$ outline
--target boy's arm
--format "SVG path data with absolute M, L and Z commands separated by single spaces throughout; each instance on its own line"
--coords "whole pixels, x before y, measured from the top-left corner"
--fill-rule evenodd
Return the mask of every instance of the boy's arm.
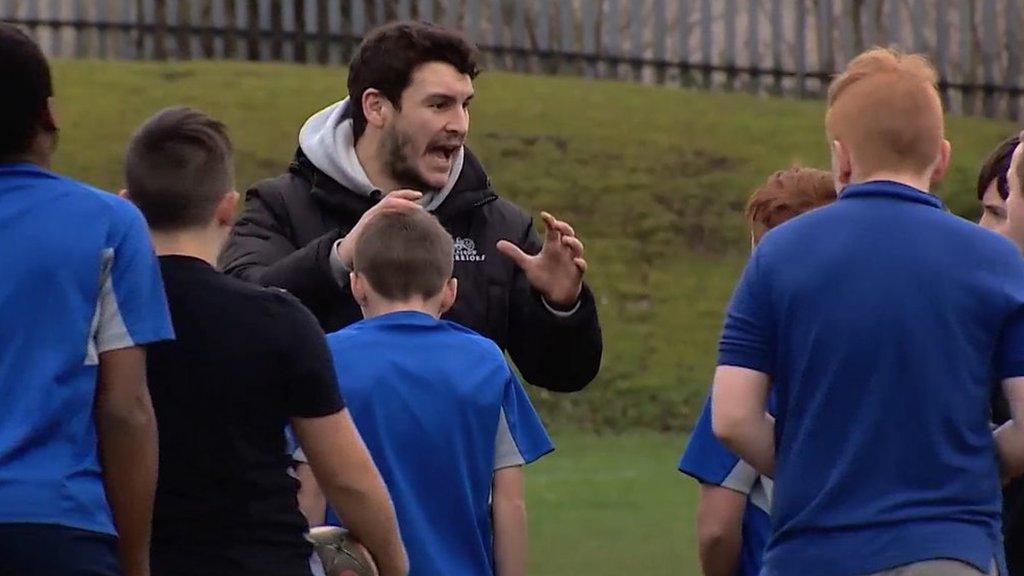
M 527 556 L 528 548 L 525 498 L 524 493 L 524 475 L 522 466 L 511 466 L 494 471 L 493 486 L 492 518 L 494 529 L 494 552 L 496 576 L 522 576 L 526 574 Z
M 743 367 L 720 365 L 716 370 L 712 392 L 712 426 L 715 436 L 726 446 L 762 474 L 770 477 L 774 475 L 775 459 L 774 428 L 774 418 L 766 411 L 770 380 L 767 374 Z
M 300 485 L 297 497 L 300 510 L 307 520 L 310 527 L 322 526 L 326 520 L 326 514 L 327 500 L 317 481 L 310 465 L 305 462 L 300 462 L 296 464 L 296 475 Z
M 1024 377 L 1014 377 L 1003 380 L 1002 384 L 1005 395 L 1009 404 L 1011 419 L 999 427 L 995 432 L 995 439 L 1002 477 L 1004 481 L 1008 481 L 1024 473 Z
M 347 411 L 343 410 L 332 415 L 310 418 L 292 417 L 292 426 L 318 483 L 326 495 L 328 501 L 346 527 L 369 551 L 377 565 L 381 576 L 404 576 L 408 571 L 408 561 L 399 531 L 395 511 L 386 487 L 358 432 Z
M 716 485 L 702 483 L 697 516 L 697 526 L 700 560 L 704 576 L 733 576 L 737 573 L 742 545 L 742 522 L 748 496 L 728 488 Z
M 94 414 L 105 490 L 118 534 L 118 553 L 123 572 L 127 576 L 149 576 L 149 550 L 154 499 L 156 487 L 158 454 L 156 422 L 146 382 L 146 357 L 144 347 L 133 346 L 104 352 L 99 355 L 99 372 Z

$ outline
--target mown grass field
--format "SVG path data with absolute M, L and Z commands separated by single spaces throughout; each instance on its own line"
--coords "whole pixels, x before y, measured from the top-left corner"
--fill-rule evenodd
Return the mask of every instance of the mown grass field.
M 741 213 L 747 193 L 773 171 L 798 163 L 821 167 L 827 163 L 822 102 L 766 99 L 740 94 L 717 94 L 577 79 L 488 73 L 479 78 L 469 145 L 483 158 L 498 192 L 536 213 L 543 208 L 573 223 L 587 244 L 590 280 L 598 297 L 606 342 L 604 366 L 598 380 L 586 392 L 564 397 L 533 391 L 548 420 L 596 430 L 640 428 L 677 432 L 687 428 L 699 409 L 714 365 L 716 339 L 723 309 L 745 256 L 748 243 Z M 63 121 L 62 144 L 55 168 L 108 189 L 120 187 L 123 150 L 134 127 L 160 107 L 181 103 L 199 107 L 229 123 L 236 143 L 239 188 L 284 170 L 296 146 L 297 130 L 308 115 L 345 95 L 345 71 L 338 68 L 237 63 L 140 64 L 75 61 L 55 63 L 59 110 Z M 948 122 L 955 162 L 939 194 L 960 214 L 974 216 L 973 184 L 978 166 L 992 145 L 1015 129 L 1010 123 L 956 118 Z

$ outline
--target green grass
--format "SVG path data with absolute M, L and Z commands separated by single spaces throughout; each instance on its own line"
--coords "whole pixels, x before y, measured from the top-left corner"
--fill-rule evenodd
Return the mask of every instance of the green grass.
M 585 392 L 564 397 L 533 391 L 548 420 L 594 429 L 646 428 L 679 431 L 693 422 L 711 375 L 722 312 L 745 257 L 748 241 L 741 214 L 747 193 L 773 171 L 798 163 L 826 167 L 822 102 L 756 98 L 745 94 L 721 94 L 578 79 L 489 73 L 478 79 L 470 143 L 488 168 L 497 191 L 535 213 L 544 208 L 573 223 L 587 245 L 591 282 L 597 295 L 605 334 L 605 360 L 600 378 Z M 133 128 L 157 109 L 177 103 L 203 108 L 228 123 L 236 141 L 239 187 L 284 170 L 295 148 L 297 131 L 307 116 L 345 94 L 343 68 L 225 63 L 148 64 L 85 62 L 58 62 L 55 67 L 64 138 L 56 168 L 111 190 L 120 186 L 123 150 Z M 959 214 L 974 216 L 973 184 L 978 166 L 991 147 L 1015 128 L 1010 123 L 956 118 L 948 122 L 955 160 L 940 193 Z
M 558 450 L 527 469 L 526 476 L 530 539 L 531 573 L 540 576 L 617 576 L 621 574 L 667 575 L 698 574 L 694 518 L 696 512 L 697 484 L 674 469 L 686 436 L 643 432 L 601 436 L 563 431 L 552 434 Z

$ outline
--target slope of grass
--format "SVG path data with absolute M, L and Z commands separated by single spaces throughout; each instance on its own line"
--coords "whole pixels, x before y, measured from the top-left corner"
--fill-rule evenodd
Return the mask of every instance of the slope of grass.
M 536 77 L 494 73 L 479 78 L 469 145 L 483 158 L 498 191 L 531 211 L 548 210 L 573 223 L 586 242 L 591 269 L 589 278 L 598 296 L 606 340 L 605 362 L 599 379 L 584 393 L 564 397 L 533 391 L 548 418 L 594 428 L 644 427 L 661 430 L 685 428 L 696 414 L 712 372 L 721 314 L 744 259 L 748 242 L 741 214 L 747 193 L 773 171 L 798 163 L 825 168 L 827 163 L 822 102 L 762 99 L 742 94 L 717 94 L 570 78 Z M 133 128 L 158 108 L 179 103 L 203 108 L 229 124 L 236 143 L 239 187 L 284 170 L 294 151 L 298 129 L 308 115 L 345 95 L 345 70 L 337 68 L 229 63 L 150 64 L 59 61 L 55 66 L 63 140 L 56 168 L 111 190 L 120 186 L 124 146 Z M 958 118 L 949 120 L 949 136 L 954 145 L 954 164 L 939 194 L 960 214 L 974 216 L 973 185 L 978 165 L 993 145 L 1015 129 L 1010 123 Z

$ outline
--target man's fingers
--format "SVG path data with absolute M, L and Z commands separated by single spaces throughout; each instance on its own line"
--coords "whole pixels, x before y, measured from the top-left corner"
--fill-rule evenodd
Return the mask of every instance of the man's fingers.
M 541 215 L 548 229 L 554 228 L 560 233 L 564 235 L 575 236 L 575 232 L 571 225 L 566 222 L 559 220 L 549 213 L 543 211 Z
M 390 192 L 384 199 L 397 198 L 415 202 L 422 198 L 423 194 L 419 191 L 407 189 L 401 189 Z
M 577 257 L 573 259 L 574 264 L 575 264 L 582 274 L 585 274 L 588 266 L 586 261 L 582 258 Z
M 562 235 L 562 244 L 567 247 L 572 251 L 574 257 L 582 257 L 584 254 L 584 246 L 580 240 L 575 237 Z
M 553 224 L 555 221 L 551 215 L 542 211 L 541 216 L 545 224 L 546 232 L 545 243 L 551 242 L 552 243 L 558 243 L 560 240 L 560 233 L 557 228 Z
M 516 245 L 506 240 L 502 240 L 497 243 L 497 250 L 510 259 L 520 268 L 525 268 L 529 263 L 531 257 L 524 252 Z
M 376 207 L 379 212 L 384 211 L 409 211 L 423 208 L 420 205 L 414 201 L 402 198 L 389 196 L 380 202 Z

